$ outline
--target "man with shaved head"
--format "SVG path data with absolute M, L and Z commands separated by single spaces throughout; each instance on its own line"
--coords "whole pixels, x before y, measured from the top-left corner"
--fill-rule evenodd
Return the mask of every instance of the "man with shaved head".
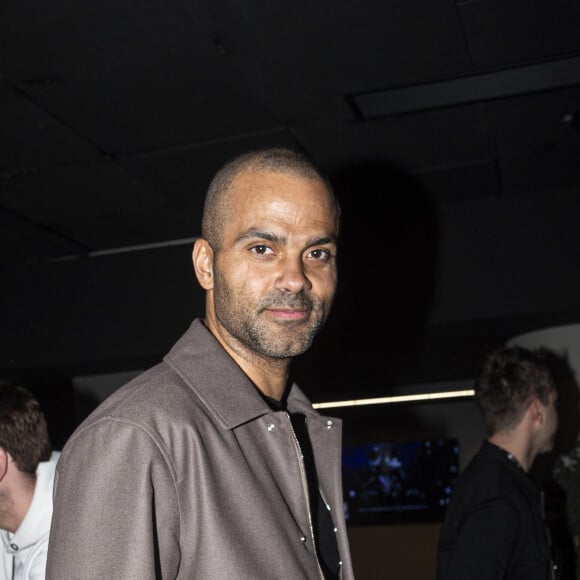
M 274 148 L 248 152 L 227 163 L 213 178 L 207 193 L 202 222 L 202 236 L 195 241 L 192 258 L 196 277 L 206 294 L 204 319 L 196 319 L 159 364 L 116 391 L 79 426 L 64 448 L 57 473 L 47 572 L 49 580 L 151 579 L 252 580 L 352 579 L 353 575 L 343 510 L 341 471 L 341 420 L 320 415 L 290 376 L 291 360 L 308 349 L 329 315 L 336 290 L 340 208 L 329 182 L 304 155 L 290 149 Z

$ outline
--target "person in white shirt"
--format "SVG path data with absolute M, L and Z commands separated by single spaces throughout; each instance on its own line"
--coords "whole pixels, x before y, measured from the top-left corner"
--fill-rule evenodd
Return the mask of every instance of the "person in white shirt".
M 52 496 L 55 471 L 60 452 L 52 450 L 46 420 L 38 402 L 28 390 L 20 386 L 0 384 L 0 580 L 44 580 L 50 527 L 53 507 Z

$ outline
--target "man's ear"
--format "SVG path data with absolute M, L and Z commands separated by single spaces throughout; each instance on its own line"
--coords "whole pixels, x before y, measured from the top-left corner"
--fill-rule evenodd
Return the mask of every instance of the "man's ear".
M 4 478 L 8 469 L 8 465 L 10 460 L 10 457 L 8 453 L 4 448 L 0 447 L 0 480 L 1 482 Z
M 530 411 L 532 415 L 532 419 L 535 423 L 542 424 L 544 420 L 544 406 L 539 399 L 535 398 L 532 402 L 530 406 Z
M 213 250 L 205 238 L 199 238 L 195 241 L 192 253 L 192 259 L 195 272 L 198 281 L 204 290 L 209 290 L 213 288 L 213 259 L 214 255 Z

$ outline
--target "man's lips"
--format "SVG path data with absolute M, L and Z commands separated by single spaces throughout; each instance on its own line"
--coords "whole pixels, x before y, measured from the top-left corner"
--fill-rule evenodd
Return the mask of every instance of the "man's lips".
M 265 310 L 272 316 L 276 318 L 288 320 L 301 320 L 305 318 L 309 315 L 309 310 L 305 309 L 281 309 L 269 308 Z

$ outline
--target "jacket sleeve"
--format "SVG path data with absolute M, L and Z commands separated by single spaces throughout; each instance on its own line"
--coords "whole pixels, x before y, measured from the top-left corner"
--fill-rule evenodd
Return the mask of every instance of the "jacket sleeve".
M 144 428 L 132 422 L 107 418 L 79 430 L 64 447 L 57 469 L 54 491 L 54 504 L 47 560 L 47 580 L 135 580 L 159 578 L 171 579 L 176 577 L 179 566 L 179 508 L 176 493 L 174 469 L 162 444 Z

